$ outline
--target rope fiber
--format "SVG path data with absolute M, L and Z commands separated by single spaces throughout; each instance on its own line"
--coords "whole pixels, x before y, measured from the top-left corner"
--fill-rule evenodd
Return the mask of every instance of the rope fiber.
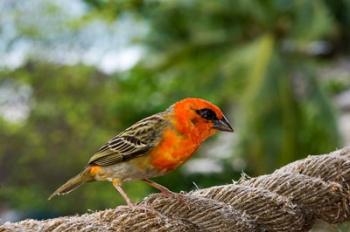
M 31 219 L 15 223 L 6 223 L 0 226 L 0 231 L 116 231 L 169 231 L 173 232 L 188 231 L 231 231 L 244 232 L 248 231 L 289 232 L 294 231 L 298 232 L 309 231 L 317 219 L 332 224 L 350 221 L 350 146 L 328 154 L 313 156 L 291 163 L 277 170 L 271 174 L 252 178 L 243 178 L 236 183 L 232 184 L 211 187 L 169 197 L 158 194 L 152 194 L 139 203 L 139 206 L 133 209 L 123 206 L 83 215 L 62 217 L 41 221 Z

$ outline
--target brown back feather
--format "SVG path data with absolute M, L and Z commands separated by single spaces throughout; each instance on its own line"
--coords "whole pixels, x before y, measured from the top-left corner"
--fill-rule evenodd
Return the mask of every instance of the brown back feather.
M 167 123 L 163 116 L 164 113 L 158 113 L 142 120 L 134 124 L 128 128 L 124 131 L 114 137 L 110 140 L 97 151 L 90 159 L 88 163 L 91 165 L 109 166 L 147 154 L 147 152 L 159 143 L 161 136 L 163 130 Z

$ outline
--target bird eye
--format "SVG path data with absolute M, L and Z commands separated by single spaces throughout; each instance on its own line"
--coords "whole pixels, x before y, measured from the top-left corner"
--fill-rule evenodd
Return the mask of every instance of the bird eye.
M 204 108 L 206 109 L 197 110 L 196 112 L 203 118 L 209 120 L 216 120 L 217 118 L 217 117 L 214 111 L 210 109 Z

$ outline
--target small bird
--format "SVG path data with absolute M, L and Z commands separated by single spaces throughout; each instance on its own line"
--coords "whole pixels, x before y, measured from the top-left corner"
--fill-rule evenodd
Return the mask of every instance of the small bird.
M 177 102 L 164 111 L 145 118 L 137 122 L 110 140 L 97 151 L 90 159 L 84 170 L 69 180 L 55 191 L 49 198 L 49 201 L 53 196 L 66 194 L 74 190 L 82 184 L 87 182 L 96 181 L 110 181 L 123 198 L 130 207 L 134 206 L 122 187 L 123 182 L 134 180 L 142 180 L 157 189 L 162 193 L 168 196 L 173 193 L 167 188 L 149 179 L 150 178 L 163 175 L 175 169 L 189 159 L 192 155 L 204 141 L 218 130 L 222 131 L 233 132 L 233 129 L 227 119 L 219 108 L 208 101 L 198 98 L 186 98 Z

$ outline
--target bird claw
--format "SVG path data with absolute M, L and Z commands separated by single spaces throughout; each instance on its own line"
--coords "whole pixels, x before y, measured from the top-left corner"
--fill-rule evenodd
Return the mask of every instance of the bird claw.
M 178 194 L 169 190 L 166 191 L 161 191 L 160 194 L 166 197 L 170 198 L 177 195 Z
M 161 192 L 160 194 L 164 195 L 164 196 L 169 198 L 173 198 L 178 201 L 179 201 L 180 204 L 186 205 L 188 209 L 190 208 L 188 204 L 187 198 L 186 197 L 183 192 L 179 193 L 173 192 Z
M 162 195 L 168 198 L 174 198 L 179 201 L 183 204 L 187 206 L 188 206 L 185 195 L 184 197 L 184 192 L 178 193 L 173 192 L 171 191 L 167 188 L 159 184 L 148 179 L 143 179 L 143 181 L 144 181 L 153 187 L 159 190 L 161 195 Z

